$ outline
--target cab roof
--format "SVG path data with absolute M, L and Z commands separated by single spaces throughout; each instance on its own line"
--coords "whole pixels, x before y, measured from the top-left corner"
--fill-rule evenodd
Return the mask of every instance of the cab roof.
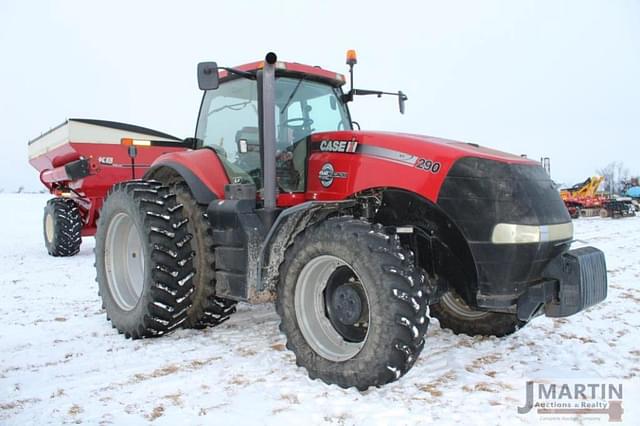
M 346 83 L 344 75 L 327 70 L 317 66 L 313 66 L 292 62 L 276 61 L 276 73 L 279 75 L 307 76 L 314 80 L 319 80 L 331 84 L 332 86 L 339 87 Z M 232 68 L 242 71 L 250 72 L 262 69 L 264 65 L 264 61 L 258 61 L 234 67 Z M 232 76 L 225 70 L 219 70 L 219 78 L 223 81 Z

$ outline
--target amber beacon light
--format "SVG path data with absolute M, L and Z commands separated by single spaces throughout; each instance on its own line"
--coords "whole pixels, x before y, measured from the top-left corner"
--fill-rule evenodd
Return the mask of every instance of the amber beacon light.
M 348 49 L 346 55 L 346 64 L 348 65 L 352 65 L 357 64 L 357 55 L 355 50 L 351 49 Z

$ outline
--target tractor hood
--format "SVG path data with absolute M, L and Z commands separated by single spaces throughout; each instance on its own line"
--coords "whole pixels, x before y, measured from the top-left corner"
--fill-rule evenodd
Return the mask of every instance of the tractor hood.
M 531 226 L 560 224 L 570 222 L 567 211 L 553 182 L 538 162 L 510 154 L 472 144 L 432 137 L 408 134 L 364 131 L 343 131 L 312 134 L 311 147 L 317 167 L 329 163 L 338 172 L 345 172 L 349 178 L 343 184 L 353 186 L 343 190 L 352 194 L 369 188 L 390 187 L 402 189 L 418 194 L 439 206 L 457 223 L 470 241 L 491 241 L 491 233 L 494 225 L 500 223 L 517 224 Z M 338 191 L 340 183 L 329 187 Z
M 353 149 L 358 152 L 385 157 L 391 160 L 406 162 L 411 160 L 415 162 L 422 158 L 441 163 L 443 167 L 451 165 L 457 160 L 464 157 L 473 157 L 513 164 L 526 164 L 533 165 L 538 163 L 522 157 L 480 146 L 477 144 L 457 141 L 434 137 L 411 134 L 373 131 L 338 131 L 317 133 L 311 136 L 312 142 L 319 143 L 318 149 L 325 152 L 351 152 L 346 149 Z

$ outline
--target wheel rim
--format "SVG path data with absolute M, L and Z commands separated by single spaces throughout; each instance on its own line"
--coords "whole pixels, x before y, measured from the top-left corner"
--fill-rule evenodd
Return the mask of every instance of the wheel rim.
M 463 318 L 471 320 L 475 320 L 486 316 L 490 313 L 483 311 L 479 311 L 472 308 L 467 305 L 461 297 L 451 290 L 442 296 L 440 302 L 457 315 Z
M 45 235 L 48 242 L 50 243 L 53 241 L 54 231 L 54 223 L 52 215 L 48 212 L 45 217 Z
M 359 353 L 367 339 L 370 321 L 369 303 L 367 293 L 358 276 L 350 265 L 335 256 L 323 255 L 313 259 L 305 265 L 298 277 L 295 290 L 294 303 L 297 322 L 306 341 L 316 353 L 326 359 L 337 362 L 349 360 Z M 350 305 L 353 307 L 356 293 L 360 299 L 360 309 L 355 311 L 340 309 Z M 344 332 L 356 327 L 364 329 L 362 333 Z M 333 307 L 331 300 L 343 303 L 335 303 Z M 333 289 L 330 295 L 326 292 Z M 344 271 L 348 271 L 348 278 Z
M 105 251 L 105 268 L 109 289 L 114 300 L 119 307 L 124 310 L 131 310 L 137 305 L 142 293 L 145 269 L 143 248 L 139 232 L 134 222 L 128 214 L 122 212 L 115 215 L 109 224 L 106 234 Z

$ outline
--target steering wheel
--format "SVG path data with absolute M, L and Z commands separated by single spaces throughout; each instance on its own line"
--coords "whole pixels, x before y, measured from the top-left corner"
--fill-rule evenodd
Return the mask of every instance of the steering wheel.
M 291 118 L 284 121 L 283 124 L 288 127 L 302 127 L 306 126 L 310 128 L 311 126 L 314 122 L 312 119 L 302 117 L 299 117 L 295 118 Z M 293 124 L 291 123 L 296 123 L 294 122 L 298 122 L 301 124 Z
M 316 130 L 310 127 L 314 122 L 311 118 L 298 117 L 296 118 L 292 118 L 282 121 L 282 127 L 288 129 L 281 137 L 280 145 L 281 149 L 289 146 L 294 142 L 306 136 Z

